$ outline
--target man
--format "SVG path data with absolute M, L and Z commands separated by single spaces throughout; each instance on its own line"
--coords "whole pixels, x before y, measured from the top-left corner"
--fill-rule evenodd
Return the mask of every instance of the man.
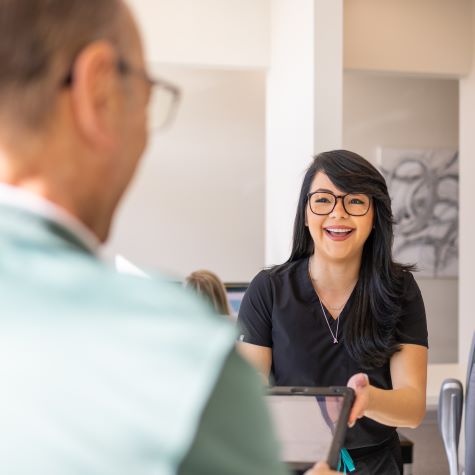
M 115 208 L 133 174 L 146 142 L 146 110 L 153 83 L 146 73 L 140 38 L 127 7 L 118 0 L 0 0 L 0 292 L 2 303 L 0 341 L 0 473 L 9 475 L 42 474 L 244 474 L 248 475 L 283 474 L 286 470 L 278 461 L 276 445 L 261 397 L 258 378 L 233 350 L 233 332 L 223 320 L 208 316 L 205 308 L 171 284 L 118 275 L 93 257 L 99 244 L 107 238 Z M 311 473 L 331 474 L 324 465 Z

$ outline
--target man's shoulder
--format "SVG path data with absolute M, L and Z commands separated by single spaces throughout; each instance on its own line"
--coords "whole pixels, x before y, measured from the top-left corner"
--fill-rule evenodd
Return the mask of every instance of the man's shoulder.
M 160 328 L 162 332 L 174 332 L 179 336 L 192 335 L 199 339 L 215 338 L 219 335 L 226 340 L 233 335 L 234 330 L 230 324 L 221 317 L 214 314 L 211 308 L 191 291 L 183 288 L 181 282 L 174 281 L 158 273 L 154 273 L 151 278 L 144 278 L 118 273 L 108 266 L 100 265 L 95 269 L 91 269 L 89 279 L 86 275 L 77 277 L 85 287 L 84 294 L 90 296 L 90 306 L 111 315 L 119 321 L 137 322 L 139 320 L 145 325 Z
M 183 338 L 193 334 L 200 338 L 218 338 L 218 334 L 225 340 L 233 341 L 235 331 L 224 319 L 212 314 L 211 309 L 191 292 L 183 288 L 180 282 L 173 281 L 157 273 L 150 279 L 116 272 L 113 266 L 106 264 L 87 254 L 63 250 L 50 255 L 38 253 L 32 258 L 27 258 L 28 268 L 15 269 L 3 274 L 0 280 L 0 286 L 7 297 L 4 300 L 4 315 L 13 314 L 29 319 L 28 315 L 32 315 L 46 326 L 65 322 L 85 328 L 90 324 L 97 332 L 100 326 L 113 326 L 117 328 L 121 326 L 149 328 L 151 332 L 161 329 L 160 334 L 173 333 L 176 338 L 181 334 Z M 28 294 L 28 298 L 19 298 Z
M 21 393 L 27 407 L 36 407 L 39 402 L 48 401 L 48 413 L 54 423 L 65 423 L 60 428 L 81 446 L 83 441 L 93 460 L 101 461 L 105 455 L 121 461 L 123 470 L 130 472 L 137 463 L 137 441 L 144 441 L 147 447 L 164 447 L 159 463 L 175 472 L 180 461 L 185 456 L 196 430 L 196 426 L 234 345 L 234 329 L 222 318 L 212 315 L 207 306 L 176 284 L 161 277 L 146 279 L 120 274 L 89 257 L 71 255 L 42 260 L 39 267 L 31 261 L 31 271 L 11 272 L 8 277 L 0 277 L 0 289 L 10 293 L 5 298 L 0 319 L 4 324 L 0 340 L 5 362 L 3 373 L 13 375 L 10 386 L 2 391 L 3 401 L 11 401 Z M 0 434 L 8 433 L 12 446 L 19 446 L 18 441 L 33 447 L 40 447 L 43 453 L 55 460 L 56 447 L 50 438 L 41 438 L 33 431 L 27 434 L 18 429 L 28 424 L 28 413 L 17 412 L 14 417 L 4 418 Z M 108 447 L 90 447 L 87 442 L 100 439 L 112 441 Z

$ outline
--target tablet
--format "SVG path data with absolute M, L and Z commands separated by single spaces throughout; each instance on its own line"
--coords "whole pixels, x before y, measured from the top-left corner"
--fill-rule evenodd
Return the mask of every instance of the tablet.
M 318 461 L 326 461 L 333 470 L 337 468 L 340 450 L 343 445 L 349 416 L 354 397 L 354 391 L 347 387 L 331 387 L 327 388 L 309 387 L 274 387 L 269 389 L 266 397 L 282 452 L 280 457 L 293 470 L 306 470 Z

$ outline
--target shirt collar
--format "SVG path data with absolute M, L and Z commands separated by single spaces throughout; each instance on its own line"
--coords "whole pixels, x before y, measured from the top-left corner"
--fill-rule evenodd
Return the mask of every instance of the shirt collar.
M 20 188 L 3 183 L 0 183 L 0 204 L 6 205 L 26 210 L 42 217 L 59 225 L 69 231 L 72 235 L 76 237 L 81 244 L 94 255 L 98 255 L 100 246 L 100 242 L 96 236 L 78 219 L 63 208 L 44 198 L 36 194 Z

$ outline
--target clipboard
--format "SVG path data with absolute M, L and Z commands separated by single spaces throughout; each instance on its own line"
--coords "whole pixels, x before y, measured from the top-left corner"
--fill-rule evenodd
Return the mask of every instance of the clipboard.
M 318 461 L 326 461 L 332 469 L 336 470 L 338 464 L 340 452 L 344 442 L 349 415 L 354 399 L 354 391 L 347 387 L 272 387 L 267 391 L 266 399 L 281 448 L 281 459 L 294 471 L 304 471 L 311 467 Z

